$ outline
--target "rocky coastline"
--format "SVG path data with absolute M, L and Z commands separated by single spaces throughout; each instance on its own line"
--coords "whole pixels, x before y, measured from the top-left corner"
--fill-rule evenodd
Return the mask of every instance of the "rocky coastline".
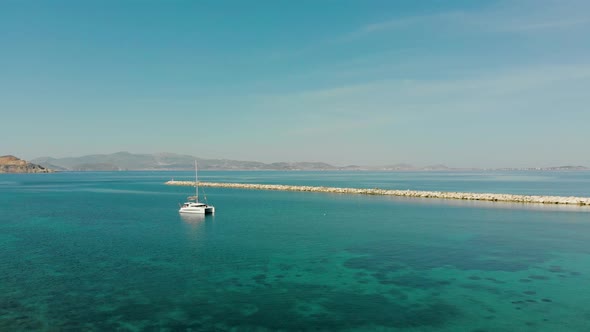
M 315 192 L 345 194 L 380 195 L 406 197 L 446 199 L 480 201 L 503 202 L 518 203 L 551 204 L 590 206 L 590 197 L 578 197 L 527 195 L 483 193 L 450 192 L 434 191 L 399 190 L 350 188 L 305 186 L 278 185 L 262 184 L 227 183 L 211 182 L 199 182 L 199 186 L 208 187 L 266 190 L 311 192 Z M 195 186 L 195 181 L 176 181 L 172 180 L 165 183 L 166 185 L 181 186 Z
M 45 167 L 22 160 L 14 156 L 10 155 L 6 155 L 4 156 L 0 156 L 0 173 L 53 173 L 53 170 Z

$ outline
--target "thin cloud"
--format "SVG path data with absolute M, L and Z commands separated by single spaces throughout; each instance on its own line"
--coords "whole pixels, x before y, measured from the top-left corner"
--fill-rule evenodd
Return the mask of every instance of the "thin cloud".
M 353 85 L 346 85 L 295 93 L 259 96 L 268 106 L 289 108 L 304 105 L 313 114 L 319 106 L 324 113 L 332 111 L 340 114 L 363 109 L 367 112 L 402 104 L 426 104 L 452 100 L 456 101 L 484 99 L 492 99 L 502 97 L 511 98 L 523 93 L 542 92 L 555 85 L 575 84 L 579 80 L 586 80 L 590 78 L 590 64 L 581 64 L 577 65 L 555 65 L 533 66 L 526 68 L 517 68 L 501 72 L 481 73 L 477 76 L 440 80 L 392 80 L 374 81 Z
M 432 23 L 445 24 L 459 18 L 464 15 L 462 12 L 444 12 L 428 15 L 420 15 L 405 17 L 397 17 L 389 20 L 366 24 L 356 30 L 334 39 L 334 42 L 349 42 L 371 34 L 412 28 L 416 26 L 434 24 Z
M 518 32 L 522 32 L 544 30 L 557 30 L 580 27 L 581 26 L 588 25 L 590 22 L 590 18 L 573 18 L 571 19 L 559 19 L 551 21 L 525 22 L 519 22 L 511 24 L 506 24 L 498 29 L 504 31 Z
M 311 90 L 305 92 L 269 95 L 259 95 L 256 109 L 263 109 L 271 116 L 276 116 L 280 113 L 289 117 L 288 123 L 280 129 L 280 134 L 286 137 L 312 137 L 326 143 L 336 141 L 351 143 L 365 139 L 369 142 L 380 135 L 402 139 L 406 129 L 419 133 L 423 130 L 430 131 L 437 128 L 434 123 L 448 121 L 453 122 L 472 121 L 472 127 L 491 133 L 485 122 L 492 117 L 500 118 L 517 116 L 523 125 L 527 125 L 522 115 L 534 122 L 541 117 L 551 116 L 559 111 L 560 117 L 583 123 L 586 118 L 584 110 L 590 99 L 582 88 L 590 82 L 590 63 L 585 64 L 561 66 L 548 65 L 523 68 L 514 67 L 502 72 L 492 71 L 479 73 L 468 78 L 397 80 L 371 81 L 363 84 L 335 86 L 331 88 Z M 399 130 L 402 134 L 391 134 L 391 130 Z M 509 138 L 498 138 L 505 142 Z
M 357 31 L 357 34 L 368 33 L 412 27 L 418 25 L 448 22 L 459 19 L 465 16 L 465 13 L 461 12 L 444 12 L 428 15 L 423 15 L 399 18 L 395 18 L 391 20 L 369 24 L 364 26 Z
M 458 29 L 504 32 L 529 32 L 572 29 L 590 25 L 590 18 L 582 15 L 588 11 L 590 7 L 583 2 L 576 6 L 565 6 L 561 3 L 549 2 L 542 4 L 537 1 L 524 6 L 503 8 L 488 8 L 477 11 L 450 11 L 431 14 L 402 17 L 396 17 L 389 20 L 369 23 L 338 39 L 342 41 L 349 41 L 376 33 L 393 32 L 406 29 L 421 27 L 436 29 L 443 27 L 450 27 Z

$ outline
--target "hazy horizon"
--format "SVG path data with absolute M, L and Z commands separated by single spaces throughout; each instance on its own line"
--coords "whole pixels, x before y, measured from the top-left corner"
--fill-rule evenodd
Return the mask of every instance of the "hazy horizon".
M 317 161 L 339 166 L 352 165 L 372 166 L 405 163 L 420 166 L 439 164 L 468 168 L 513 168 L 573 165 L 590 166 L 590 155 L 584 153 L 590 140 L 590 93 L 590 44 L 585 41 L 590 31 L 590 1 L 455 1 L 443 2 L 385 1 L 292 2 L 258 1 L 253 3 L 234 1 L 198 2 L 60 1 L 7 1 L 0 3 L 0 42 L 4 46 L 0 56 L 0 109 L 3 126 L 0 132 L 0 154 L 10 154 L 29 160 L 44 156 L 61 157 L 129 151 L 133 153 L 171 152 L 207 158 L 270 162 Z
M 421 164 L 404 161 L 393 162 L 386 164 L 363 164 L 359 163 L 345 164 L 337 164 L 328 162 L 321 160 L 292 160 L 288 161 L 284 160 L 273 160 L 267 161 L 248 159 L 240 159 L 221 157 L 223 158 L 211 158 L 204 156 L 189 154 L 183 154 L 163 151 L 151 153 L 126 151 L 118 151 L 111 153 L 105 153 L 89 154 L 75 155 L 55 156 L 47 155 L 30 158 L 26 158 L 16 155 L 15 156 L 21 159 L 29 161 L 34 161 L 35 159 L 52 158 L 58 159 L 67 158 L 75 158 L 99 155 L 103 155 L 107 156 L 120 153 L 126 153 L 134 155 L 146 155 L 171 154 L 184 155 L 201 159 L 217 159 L 246 162 L 259 162 L 268 164 L 286 162 L 295 163 L 299 162 L 320 163 L 326 163 L 338 167 L 356 166 L 363 167 L 382 167 L 406 165 L 418 168 L 425 168 L 439 166 L 443 166 L 456 169 L 483 169 L 522 168 L 544 168 L 570 166 L 579 166 L 588 167 L 588 165 L 569 164 L 543 165 L 513 166 L 485 167 L 478 167 L 461 165 L 437 163 L 425 164 Z M 0 156 L 5 155 L 11 155 L 8 153 L 0 153 Z

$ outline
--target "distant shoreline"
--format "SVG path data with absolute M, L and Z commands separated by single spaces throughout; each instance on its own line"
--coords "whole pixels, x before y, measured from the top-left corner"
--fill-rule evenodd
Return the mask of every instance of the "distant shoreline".
M 590 168 L 571 161 L 557 162 L 553 165 L 543 165 L 496 167 L 476 167 L 472 166 L 462 167 L 453 167 L 438 163 L 421 166 L 403 162 L 366 165 L 361 164 L 333 165 L 325 162 L 317 161 L 267 162 L 225 159 L 211 159 L 188 155 L 169 153 L 141 154 L 122 151 L 109 154 L 97 154 L 74 157 L 55 158 L 51 157 L 42 157 L 31 160 L 31 162 L 57 171 L 129 171 L 133 170 L 142 171 L 179 171 L 186 170 L 191 171 L 194 167 L 195 159 L 199 164 L 199 170 L 234 170 L 238 171 L 253 170 L 268 171 L 272 170 L 281 171 L 384 171 L 405 172 L 428 171 L 442 172 L 451 171 L 488 171 L 492 170 L 505 171 L 588 171 Z
M 590 172 L 590 169 L 457 169 L 435 170 L 419 169 L 405 170 L 399 169 L 395 170 L 387 169 L 247 169 L 205 168 L 198 171 L 206 171 L 242 172 L 246 171 L 259 172 L 350 172 L 395 173 L 479 173 L 510 172 L 548 172 L 571 173 L 577 173 Z M 52 170 L 51 173 L 105 173 L 128 172 L 194 172 L 194 169 L 181 169 L 129 169 L 107 170 L 96 170 L 92 169 L 84 170 L 72 170 L 68 169 Z M 7 174 L 18 174 L 16 173 L 4 173 Z
M 482 193 L 453 192 L 431 191 L 405 190 L 390 190 L 376 188 L 372 189 L 328 187 L 318 186 L 303 186 L 260 184 L 230 183 L 208 182 L 199 182 L 199 186 L 208 187 L 265 190 L 311 192 L 346 194 L 375 195 L 405 197 L 446 199 L 476 201 L 523 203 L 561 205 L 590 206 L 590 197 L 560 196 L 524 195 L 506 194 Z M 178 181 L 173 180 L 165 182 L 166 185 L 179 186 L 195 186 L 195 181 Z

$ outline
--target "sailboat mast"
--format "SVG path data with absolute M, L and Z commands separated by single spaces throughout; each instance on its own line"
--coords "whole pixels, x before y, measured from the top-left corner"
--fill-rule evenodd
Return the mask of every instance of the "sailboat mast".
M 197 162 L 195 159 L 195 203 L 199 203 L 199 179 L 197 176 Z

